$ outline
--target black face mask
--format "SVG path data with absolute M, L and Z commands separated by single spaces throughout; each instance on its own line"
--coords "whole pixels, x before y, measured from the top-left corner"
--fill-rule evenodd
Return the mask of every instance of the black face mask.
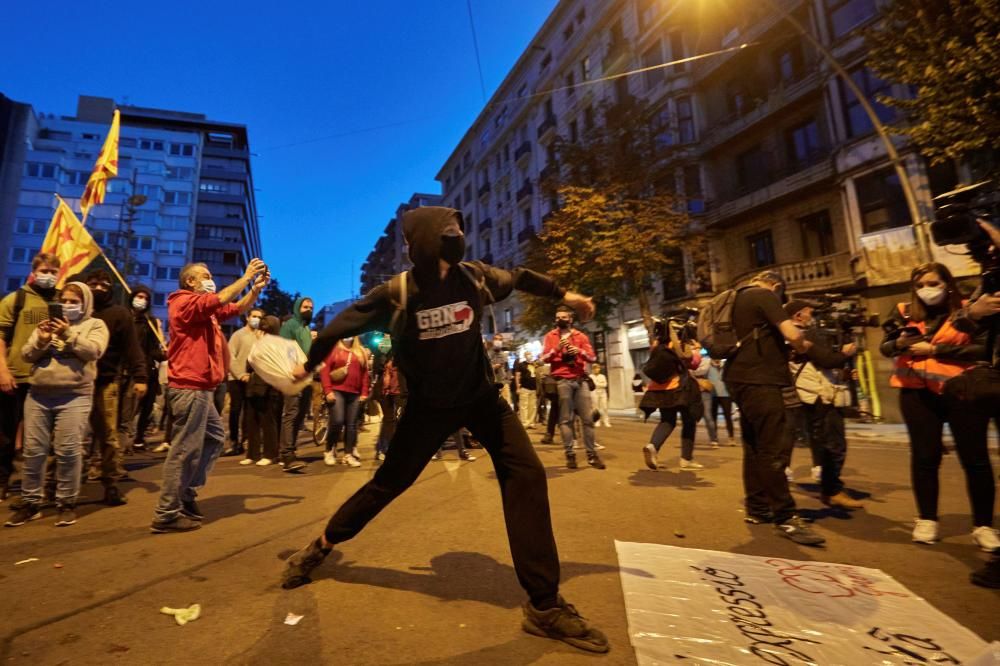
M 307 324 L 311 322 L 313 315 L 313 311 L 306 311 L 300 313 L 300 317 L 303 322 Z
M 464 236 L 443 235 L 441 238 L 441 247 L 440 256 L 442 260 L 452 265 L 459 263 L 464 258 L 465 252 L 465 241 Z
M 570 326 L 570 322 L 566 320 L 556 320 L 556 326 L 559 328 L 564 330 L 569 328 Z
M 94 304 L 99 307 L 103 307 L 111 303 L 112 298 L 112 294 L 110 291 L 92 290 L 92 293 Z

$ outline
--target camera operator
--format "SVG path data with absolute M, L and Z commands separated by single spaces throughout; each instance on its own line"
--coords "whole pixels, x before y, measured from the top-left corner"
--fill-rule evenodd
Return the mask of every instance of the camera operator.
M 943 452 L 942 430 L 945 423 L 949 424 L 960 461 L 965 472 L 973 516 L 973 539 L 985 552 L 1000 548 L 1000 541 L 993 527 L 995 487 L 986 440 L 988 413 L 944 395 L 945 381 L 961 374 L 985 355 L 984 334 L 963 332 L 955 326 L 953 316 L 964 304 L 954 277 L 944 265 L 931 262 L 916 267 L 911 273 L 911 302 L 898 304 L 891 317 L 883 326 L 887 333 L 880 347 L 883 355 L 893 358 L 895 367 L 889 384 L 900 389 L 900 408 L 910 437 L 912 484 L 919 513 L 912 536 L 914 542 L 932 544 L 938 540 L 939 470 Z
M 834 373 L 838 370 L 844 372 L 847 364 L 857 351 L 855 343 L 844 344 L 839 351 L 833 348 L 814 324 L 812 303 L 801 300 L 792 300 L 783 307 L 794 324 L 802 330 L 806 339 L 813 344 L 804 355 L 796 355 L 791 364 L 791 368 L 810 434 L 811 444 L 820 455 L 821 475 L 821 499 L 825 505 L 847 509 L 862 509 L 863 504 L 844 492 L 844 485 L 840 475 L 846 458 L 847 446 L 844 419 L 840 408 L 847 404 L 839 404 L 846 395 L 846 388 Z

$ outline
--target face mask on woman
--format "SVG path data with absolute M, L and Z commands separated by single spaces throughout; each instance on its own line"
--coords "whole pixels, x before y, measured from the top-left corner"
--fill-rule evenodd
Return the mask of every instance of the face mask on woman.
M 79 304 L 71 304 L 67 303 L 62 305 L 63 317 L 69 322 L 74 322 L 79 320 L 82 316 L 82 306 Z
M 915 291 L 919 299 L 929 306 L 935 306 L 941 304 L 945 299 L 947 295 L 947 290 L 942 287 L 924 287 Z

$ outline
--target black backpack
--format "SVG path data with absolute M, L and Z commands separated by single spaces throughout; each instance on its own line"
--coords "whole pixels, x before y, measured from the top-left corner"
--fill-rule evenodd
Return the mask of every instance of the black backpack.
M 741 339 L 737 335 L 733 320 L 734 306 L 739 290 L 735 289 L 729 289 L 715 296 L 700 312 L 697 325 L 697 337 L 702 346 L 708 353 L 711 358 L 719 360 L 732 359 L 740 349 L 741 345 L 751 338 L 756 339 L 759 335 L 759 328 L 755 327 L 748 335 Z
M 391 318 L 388 331 L 393 342 L 400 340 L 405 329 L 407 318 L 406 314 L 408 301 L 410 271 L 405 271 L 390 278 L 389 285 L 390 301 L 395 309 Z M 493 306 L 495 299 L 492 293 L 486 285 L 485 274 L 475 266 L 466 262 L 462 262 L 457 265 L 460 270 L 477 288 L 484 304 L 488 305 L 495 330 L 497 330 L 497 322 Z
M 25 305 L 26 299 L 26 291 L 22 288 L 18 288 L 16 292 L 14 305 L 12 313 L 12 324 L 8 327 L 0 331 L 5 339 L 9 347 L 12 345 L 16 327 L 21 313 Z

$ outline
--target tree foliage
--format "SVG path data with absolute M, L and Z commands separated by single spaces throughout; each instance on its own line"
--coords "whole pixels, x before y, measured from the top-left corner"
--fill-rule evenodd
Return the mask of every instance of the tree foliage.
M 639 101 L 630 101 L 601 109 L 605 122 L 586 133 L 579 142 L 557 140 L 556 150 L 560 167 L 542 186 L 558 200 L 559 206 L 547 219 L 537 241 L 529 251 L 527 265 L 555 277 L 560 283 L 593 296 L 598 306 L 598 320 L 604 323 L 619 305 L 637 298 L 647 329 L 651 329 L 654 310 L 652 284 L 669 274 L 684 271 L 682 250 L 693 235 L 684 197 L 677 192 L 674 176 L 675 165 L 669 162 L 672 148 L 666 138 L 668 129 Z M 552 325 L 553 314 L 551 303 L 528 297 L 521 325 L 536 332 Z
M 294 302 L 301 295 L 297 292 L 291 294 L 281 289 L 278 280 L 272 279 L 262 292 L 259 307 L 268 315 L 272 315 L 281 318 L 292 313 Z
M 911 86 L 917 94 L 910 98 L 885 98 L 884 101 L 905 111 L 905 120 L 895 130 L 910 136 L 924 155 L 934 163 L 972 158 L 995 150 L 1000 132 L 1000 2 L 996 0 L 894 0 L 883 8 L 882 21 L 867 34 L 870 51 L 870 66 L 881 78 Z

